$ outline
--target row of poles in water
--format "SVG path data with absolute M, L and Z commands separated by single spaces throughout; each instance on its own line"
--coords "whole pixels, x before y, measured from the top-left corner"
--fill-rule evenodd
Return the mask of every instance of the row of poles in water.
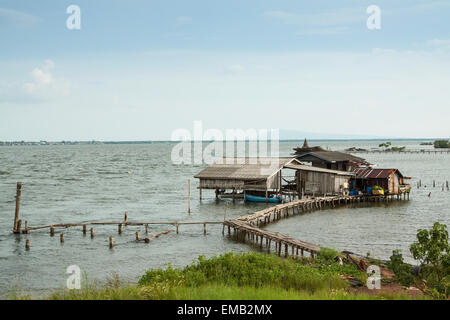
M 450 191 L 449 186 L 449 182 L 448 180 L 444 182 L 446 183 L 442 183 L 441 187 L 442 191 L 446 191 L 444 190 Z M 422 184 L 422 180 L 418 180 L 420 181 L 417 181 L 417 189 L 418 189 L 422 188 Z M 432 183 L 432 188 L 434 188 L 438 187 L 439 189 L 439 183 L 438 185 L 434 179 Z M 427 187 L 426 183 L 423 187 L 426 188 L 428 188 Z M 428 195 L 429 198 L 431 195 L 431 191 Z

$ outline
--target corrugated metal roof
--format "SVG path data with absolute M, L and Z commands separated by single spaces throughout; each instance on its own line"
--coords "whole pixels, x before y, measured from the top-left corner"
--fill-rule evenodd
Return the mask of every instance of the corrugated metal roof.
M 396 169 L 391 169 L 371 168 L 357 168 L 359 169 L 355 170 L 357 180 L 358 179 L 384 179 L 389 177 L 392 173 L 396 172 L 401 176 L 403 175 Z
M 355 176 L 355 173 L 351 172 L 336 170 L 334 170 L 322 168 L 306 165 L 300 164 L 288 164 L 283 167 L 293 169 L 306 171 L 319 172 L 327 173 L 339 175 L 350 176 Z
M 225 179 L 248 180 L 264 180 L 278 172 L 280 169 L 285 168 L 316 172 L 321 172 L 340 175 L 351 176 L 356 175 L 352 172 L 349 172 L 333 170 L 304 165 L 294 158 L 224 158 L 222 163 L 215 163 L 204 169 L 193 177 L 204 179 Z M 271 163 L 274 159 L 275 163 L 271 164 Z M 275 162 L 278 160 L 278 164 Z
M 210 179 L 225 179 L 248 180 L 264 180 L 276 173 L 284 166 L 289 163 L 296 160 L 290 157 L 288 158 L 226 158 L 222 159 L 221 164 L 217 162 L 204 169 L 196 175 L 194 176 L 195 178 Z
M 342 161 L 354 161 L 360 163 L 366 162 L 365 161 L 365 159 L 345 153 L 336 151 L 330 151 L 325 150 L 321 151 L 316 151 L 304 153 L 297 156 L 297 159 L 301 159 L 308 156 L 312 156 L 329 162 Z

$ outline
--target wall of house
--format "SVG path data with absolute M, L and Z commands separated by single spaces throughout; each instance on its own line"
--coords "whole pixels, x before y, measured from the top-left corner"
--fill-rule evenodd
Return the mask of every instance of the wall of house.
M 314 172 L 297 170 L 297 177 L 298 191 L 301 195 L 302 192 L 307 195 L 339 194 L 343 193 L 344 189 L 348 187 L 349 177 L 341 176 L 332 173 Z

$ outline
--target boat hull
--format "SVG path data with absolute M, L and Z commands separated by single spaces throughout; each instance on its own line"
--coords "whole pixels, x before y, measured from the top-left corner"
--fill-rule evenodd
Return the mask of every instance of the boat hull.
M 266 198 L 265 197 L 250 195 L 245 194 L 245 200 L 251 202 L 266 202 Z M 272 203 L 280 203 L 281 201 L 281 199 L 276 197 L 272 197 L 267 199 L 267 202 Z

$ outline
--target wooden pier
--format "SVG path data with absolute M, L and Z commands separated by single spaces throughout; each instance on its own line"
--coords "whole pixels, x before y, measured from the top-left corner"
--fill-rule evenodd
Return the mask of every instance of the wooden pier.
M 280 257 L 282 254 L 282 250 L 284 250 L 284 256 L 303 257 L 305 252 L 309 253 L 310 257 L 314 258 L 320 250 L 319 246 L 287 236 L 279 233 L 261 229 L 260 226 L 264 226 L 272 222 L 300 213 L 328 208 L 334 208 L 341 205 L 364 202 L 373 202 L 392 201 L 397 196 L 397 200 L 401 200 L 400 196 L 395 195 L 381 195 L 377 196 L 365 195 L 359 195 L 355 196 L 340 196 L 318 197 L 306 199 L 295 200 L 291 202 L 278 205 L 258 211 L 252 214 L 240 217 L 235 219 L 224 221 L 223 226 L 223 235 L 225 232 L 225 228 L 228 228 L 228 235 L 239 241 L 245 242 L 247 241 L 251 244 L 258 245 L 261 249 L 265 246 L 270 253 L 273 242 L 275 245 L 275 251 Z M 404 194 L 404 200 L 409 200 L 409 192 L 407 199 Z M 231 230 L 233 228 L 233 235 Z M 289 248 L 291 253 L 289 255 Z
M 128 215 L 126 211 L 123 220 L 112 222 L 101 222 L 97 221 L 74 223 L 56 224 L 37 226 L 31 226 L 25 221 L 25 229 L 21 230 L 21 221 L 19 217 L 20 196 L 22 184 L 17 183 L 17 198 L 13 232 L 17 234 L 28 234 L 32 231 L 49 229 L 50 236 L 55 236 L 55 228 L 61 228 L 82 227 L 83 237 L 87 232 L 87 226 L 104 225 L 116 225 L 118 229 L 118 235 L 122 234 L 124 226 L 144 226 L 146 237 L 141 237 L 139 232 L 136 232 L 136 242 L 150 243 L 150 240 L 175 231 L 178 235 L 180 225 L 203 225 L 203 234 L 206 235 L 206 225 L 211 224 L 223 224 L 222 234 L 225 234 L 225 228 L 228 228 L 228 233 L 230 237 L 232 228 L 234 238 L 239 241 L 248 242 L 261 248 L 265 247 L 270 252 L 274 243 L 274 251 L 281 257 L 283 250 L 285 257 L 292 256 L 296 257 L 305 256 L 305 251 L 313 259 L 321 251 L 319 246 L 284 235 L 280 233 L 261 229 L 260 227 L 289 216 L 315 210 L 319 210 L 327 208 L 334 208 L 340 205 L 363 202 L 374 202 L 391 201 L 397 197 L 397 201 L 401 199 L 402 194 L 392 195 L 325 196 L 300 199 L 266 208 L 249 215 L 221 222 L 215 221 L 191 222 L 134 222 L 128 220 Z M 148 235 L 150 225 L 167 225 L 174 226 L 177 230 L 166 230 L 153 235 Z M 109 236 L 109 248 L 113 249 L 115 245 L 114 238 Z M 64 233 L 60 233 L 60 242 L 64 244 Z M 409 192 L 403 193 L 403 198 L 409 200 Z M 90 227 L 91 238 L 94 239 L 94 228 Z M 27 238 L 26 249 L 30 250 L 30 242 Z

